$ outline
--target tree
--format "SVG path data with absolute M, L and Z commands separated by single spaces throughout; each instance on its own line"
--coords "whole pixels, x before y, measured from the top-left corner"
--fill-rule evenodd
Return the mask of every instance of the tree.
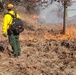
M 61 33 L 65 34 L 66 21 L 66 18 L 67 10 L 66 10 L 68 6 L 71 6 L 71 0 L 61 0 L 62 3 L 64 7 L 64 12 L 63 25 L 63 32 Z

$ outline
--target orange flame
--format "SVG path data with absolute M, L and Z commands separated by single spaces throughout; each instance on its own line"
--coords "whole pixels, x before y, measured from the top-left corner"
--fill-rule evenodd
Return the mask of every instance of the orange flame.
M 36 15 L 33 15 L 34 20 L 35 19 L 36 19 L 40 18 Z
M 40 38 L 38 37 L 37 41 L 38 39 L 45 42 L 48 40 L 72 40 L 76 39 L 76 26 L 70 26 L 72 27 L 67 27 L 65 33 L 66 34 L 61 34 L 60 31 L 59 31 L 55 33 L 50 34 L 52 33 L 47 31 L 49 30 L 44 30 L 41 38 L 41 35 Z M 35 41 L 36 40 L 36 36 L 35 38 L 36 34 L 32 34 L 32 35 L 27 38 L 28 39 L 20 38 L 20 41 L 26 41 L 24 40 L 29 41 Z M 38 35 L 38 34 L 37 33 L 37 35 Z
M 72 40 L 76 39 L 76 28 L 74 27 L 75 28 L 68 27 L 70 28 L 66 28 L 66 30 L 65 34 L 59 34 L 61 33 L 54 35 L 53 35 L 48 32 L 43 32 L 45 33 L 44 37 L 44 41 L 49 40 L 68 40 L 68 39 Z
M 25 41 L 25 39 L 20 37 L 19 39 L 21 42 Z
M 26 41 L 34 41 L 35 40 L 34 36 L 32 36 L 27 39 L 25 39 L 21 37 L 20 36 L 19 41 L 23 42 Z
M 31 37 L 30 36 L 28 40 L 30 41 L 34 41 L 35 37 L 34 39 L 34 36 Z
M 33 15 L 34 20 L 35 19 L 38 19 L 40 17 L 37 15 Z M 46 16 L 42 16 L 42 18 L 46 19 Z

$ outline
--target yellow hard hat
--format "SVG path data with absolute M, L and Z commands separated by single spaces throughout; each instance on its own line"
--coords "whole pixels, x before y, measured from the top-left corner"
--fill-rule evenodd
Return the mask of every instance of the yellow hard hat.
M 15 6 L 13 4 L 9 3 L 7 6 L 8 9 L 11 9 Z

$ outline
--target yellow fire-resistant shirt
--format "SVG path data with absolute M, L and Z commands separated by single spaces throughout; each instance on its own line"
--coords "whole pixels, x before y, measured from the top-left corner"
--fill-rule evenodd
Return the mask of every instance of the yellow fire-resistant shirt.
M 13 19 L 11 15 L 7 14 L 4 16 L 2 28 L 2 34 L 7 34 L 7 30 L 8 30 L 11 24 Z M 14 15 L 15 14 L 14 11 L 12 11 L 8 12 Z M 20 17 L 17 13 L 17 18 L 21 18 Z

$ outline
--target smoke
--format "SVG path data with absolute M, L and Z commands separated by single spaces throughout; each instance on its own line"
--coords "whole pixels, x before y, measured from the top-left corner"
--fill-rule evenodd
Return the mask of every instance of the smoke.
M 51 4 L 49 2 L 47 6 L 45 5 L 40 6 L 39 8 L 40 12 L 39 10 L 39 16 L 38 21 L 42 23 L 45 23 L 50 24 L 48 23 L 53 24 L 57 24 L 62 23 L 63 19 L 63 8 L 62 4 L 55 1 Z M 50 2 L 49 0 L 47 1 Z

